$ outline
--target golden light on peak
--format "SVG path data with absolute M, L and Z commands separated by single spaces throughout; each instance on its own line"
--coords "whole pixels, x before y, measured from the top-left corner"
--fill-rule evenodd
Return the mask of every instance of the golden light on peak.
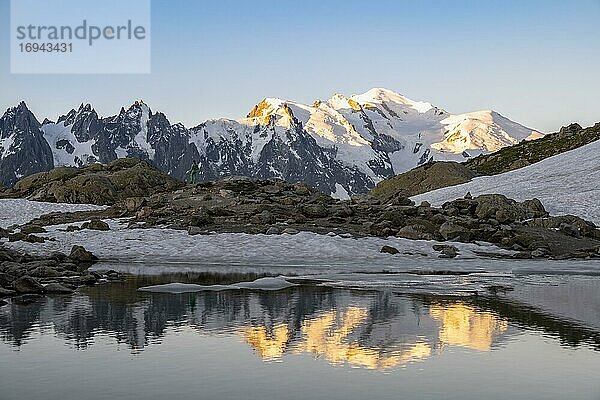
M 489 351 L 495 338 L 506 331 L 508 327 L 508 321 L 498 318 L 494 313 L 479 311 L 472 307 L 462 304 L 453 304 L 455 305 L 443 306 L 433 305 L 430 309 L 430 315 L 442 323 L 439 336 L 440 340 L 443 344 L 460 346 L 482 351 Z

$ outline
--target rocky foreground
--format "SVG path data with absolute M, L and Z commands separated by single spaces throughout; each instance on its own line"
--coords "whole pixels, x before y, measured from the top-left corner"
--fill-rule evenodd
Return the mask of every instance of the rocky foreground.
M 302 184 L 292 184 L 278 180 L 253 180 L 242 177 L 232 177 L 216 182 L 206 182 L 144 197 L 129 197 L 104 210 L 48 214 L 33 221 L 25 227 L 64 224 L 72 224 L 68 229 L 75 230 L 88 227 L 81 222 L 92 220 L 94 225 L 101 224 L 101 219 L 127 218 L 131 229 L 155 227 L 184 230 L 193 235 L 228 232 L 241 232 L 255 234 L 293 234 L 303 230 L 321 233 L 331 232 L 356 236 L 402 237 L 406 239 L 468 242 L 485 241 L 517 252 L 519 258 L 541 257 L 564 258 L 597 257 L 600 246 L 600 232 L 594 224 L 575 216 L 549 216 L 540 201 L 535 199 L 518 203 L 501 195 L 484 195 L 473 198 L 469 196 L 449 202 L 438 208 L 432 207 L 425 202 L 417 206 L 409 198 L 397 197 L 385 203 L 371 196 L 357 196 L 350 200 L 337 200 Z M 36 240 L 28 236 L 20 240 Z
M 592 223 L 575 216 L 550 216 L 537 198 L 518 203 L 501 195 L 484 195 L 473 198 L 468 194 L 463 198 L 448 202 L 439 208 L 430 206 L 427 202 L 417 205 L 406 197 L 393 196 L 384 201 L 368 195 L 357 196 L 349 200 L 337 200 L 303 184 L 293 184 L 279 180 L 253 180 L 242 177 L 230 177 L 221 181 L 165 187 L 155 185 L 162 179 L 160 174 L 151 179 L 130 179 L 127 170 L 135 176 L 152 172 L 151 167 L 139 161 L 119 161 L 119 168 L 113 166 L 90 168 L 78 173 L 68 172 L 66 180 L 54 179 L 49 187 L 47 176 L 54 177 L 60 174 L 45 173 L 43 177 L 29 178 L 29 182 L 42 182 L 37 186 L 18 186 L 32 197 L 58 200 L 57 193 L 63 193 L 59 182 L 64 182 L 69 194 L 63 199 L 75 202 L 83 198 L 97 200 L 96 204 L 113 204 L 102 210 L 47 214 L 24 225 L 0 229 L 0 239 L 37 243 L 52 240 L 43 236 L 47 226 L 64 224 L 66 232 L 86 229 L 108 231 L 110 226 L 102 220 L 119 218 L 127 220 L 129 229 L 159 228 L 185 230 L 191 235 L 205 235 L 214 233 L 239 232 L 254 234 L 293 234 L 304 231 L 326 234 L 330 232 L 353 237 L 372 236 L 385 237 L 394 236 L 408 239 L 462 242 L 489 242 L 513 252 L 503 257 L 564 259 L 571 258 L 600 258 L 600 230 Z M 0 295 L 12 295 L 21 293 L 67 292 L 82 284 L 93 283 L 104 277 L 85 271 L 95 258 L 82 248 L 74 248 L 70 255 L 52 254 L 45 257 L 33 257 L 0 247 Z M 456 256 L 456 249 L 448 244 L 437 244 L 433 247 L 442 257 L 451 258 Z M 129 184 L 126 192 L 111 192 L 109 187 L 114 187 L 115 175 Z M 95 183 L 87 185 L 70 184 L 73 179 Z M 386 247 L 381 251 L 393 254 L 398 250 Z M 100 175 L 103 179 L 92 179 L 90 175 Z M 481 254 L 497 258 L 499 254 Z
M 97 259 L 94 255 L 80 246 L 73 246 L 69 255 L 57 252 L 44 256 L 33 256 L 5 248 L 0 242 L 0 297 L 14 297 L 19 302 L 27 303 L 34 300 L 43 294 L 71 294 L 78 286 L 95 284 L 103 279 L 108 280 L 119 279 L 119 275 L 114 271 L 103 275 L 87 270 Z

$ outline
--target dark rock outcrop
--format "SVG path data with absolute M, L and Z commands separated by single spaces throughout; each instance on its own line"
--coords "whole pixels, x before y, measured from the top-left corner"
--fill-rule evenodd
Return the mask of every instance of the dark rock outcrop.
M 0 297 L 10 297 L 19 295 L 22 302 L 29 303 L 28 296 L 44 294 L 65 294 L 70 293 L 79 286 L 96 284 L 102 277 L 98 274 L 86 270 L 97 260 L 95 256 L 80 246 L 74 246 L 70 256 L 57 252 L 42 256 L 35 256 L 3 247 L 0 242 Z M 118 274 L 113 272 L 111 280 L 118 278 Z
M 120 200 L 132 197 L 150 196 L 154 193 L 173 190 L 184 185 L 141 160 L 127 158 L 116 160 L 105 166 L 98 164 L 79 169 L 62 167 L 29 176 L 19 181 L 13 188 L 6 191 L 2 196 L 9 197 L 24 197 L 39 201 L 94 204 L 99 205 L 110 205 Z
M 19 179 L 37 172 L 52 169 L 54 166 L 52 150 L 43 136 L 40 124 L 23 101 L 16 107 L 8 109 L 0 119 L 0 185 L 10 186 L 15 184 Z

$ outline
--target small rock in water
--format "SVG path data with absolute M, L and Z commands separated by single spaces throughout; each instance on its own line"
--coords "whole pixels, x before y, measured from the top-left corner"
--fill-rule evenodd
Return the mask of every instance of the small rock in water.
M 442 244 L 435 244 L 437 245 L 433 245 L 433 250 L 442 253 L 437 257 L 442 258 L 454 258 L 458 255 L 458 250 L 455 246 Z
M 43 297 L 39 294 L 23 294 L 12 299 L 12 302 L 16 304 L 23 305 L 27 305 L 38 301 Z
M 9 242 L 13 242 L 22 241 L 26 239 L 27 237 L 27 235 L 22 233 L 16 233 L 12 234 L 9 234 L 8 236 Z
M 64 294 L 68 294 L 73 293 L 73 290 L 59 283 L 51 283 L 44 286 L 44 289 L 46 293 Z
M 382 253 L 393 254 L 398 254 L 399 252 L 400 251 L 396 248 L 391 246 L 385 245 L 381 248 L 380 252 Z
M 16 293 L 15 291 L 1 287 L 0 288 L 0 297 L 9 297 L 15 295 Z

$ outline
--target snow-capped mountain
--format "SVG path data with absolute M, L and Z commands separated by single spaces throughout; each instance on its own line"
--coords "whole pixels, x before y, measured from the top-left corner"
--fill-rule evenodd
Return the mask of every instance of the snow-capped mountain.
M 350 96 L 335 95 L 327 101 L 316 101 L 311 105 L 272 98 L 265 99 L 256 105 L 246 117 L 238 120 L 213 119 L 189 129 L 180 124 L 171 124 L 163 113 L 153 113 L 145 103 L 138 101 L 115 116 L 100 118 L 89 103 L 71 111 L 54 122 L 46 121 L 41 127 L 43 137 L 50 147 L 53 165 L 80 166 L 95 162 L 107 162 L 119 157 L 131 156 L 141 158 L 182 180 L 193 159 L 199 160 L 202 179 L 215 179 L 229 175 L 245 175 L 257 178 L 279 178 L 290 181 L 302 181 L 338 198 L 365 192 L 381 180 L 402 172 L 433 159 L 460 161 L 483 152 L 491 152 L 523 140 L 541 136 L 538 132 L 513 122 L 493 111 L 453 115 L 426 102 L 417 102 L 385 89 L 373 89 L 363 94 Z M 13 184 L 16 176 L 1 182 Z M 45 164 L 35 172 L 49 168 Z M 2 138 L 7 135 L 2 128 Z
M 40 124 L 33 114 L 29 111 L 25 103 L 21 102 L 18 106 L 8 109 L 0 119 L 0 185 L 12 185 L 19 179 L 28 175 L 53 168 L 52 151 L 40 129 Z

